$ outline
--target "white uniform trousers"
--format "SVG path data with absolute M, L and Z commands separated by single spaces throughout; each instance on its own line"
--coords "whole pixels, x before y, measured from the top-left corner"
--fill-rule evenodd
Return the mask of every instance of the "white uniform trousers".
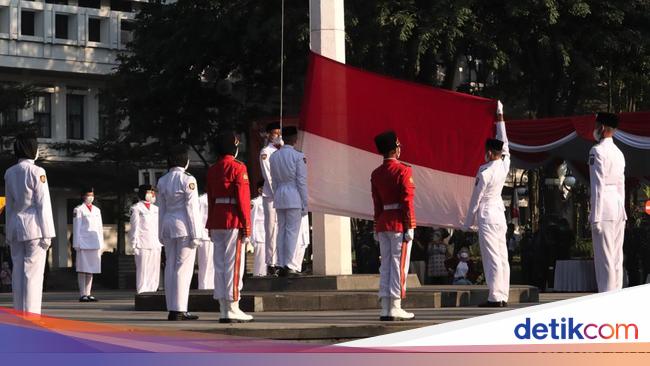
M 191 242 L 191 237 L 181 237 L 179 238 L 167 239 L 162 243 L 165 247 L 166 261 L 165 274 L 164 278 L 165 284 L 165 294 L 167 307 L 168 311 L 187 312 L 190 285 L 193 273 L 196 254 L 196 249 L 190 248 Z
M 86 296 L 90 296 L 91 294 L 92 289 L 93 275 L 92 273 L 78 272 L 77 275 L 78 279 L 78 283 L 80 295 L 81 297 Z
M 286 266 L 295 271 L 300 272 L 302 271 L 302 266 L 306 249 L 309 244 L 298 243 L 295 250 L 292 255 L 290 255 L 287 261 Z
M 380 280 L 379 297 L 389 297 L 395 299 L 405 298 L 406 294 L 406 282 L 409 268 L 410 256 L 412 241 L 405 243 L 403 241 L 403 232 L 378 232 L 378 237 L 380 245 L 380 254 L 381 258 L 380 269 Z
M 214 247 L 213 242 L 209 241 L 204 243 L 197 249 L 198 269 L 198 289 L 203 290 L 214 290 L 214 268 L 213 257 Z
M 280 267 L 284 267 L 290 264 L 295 255 L 295 252 L 297 248 L 301 225 L 302 218 L 301 209 L 276 209 L 278 228 L 278 234 L 276 243 L 277 247 L 278 263 Z M 301 270 L 294 268 L 290 268 L 294 270 Z
M 479 223 L 478 227 L 479 241 L 482 262 L 486 280 L 489 289 L 488 300 L 493 302 L 508 301 L 510 280 L 510 271 L 506 238 L 507 224 L 491 224 Z
M 264 222 L 265 234 L 265 260 L 267 266 L 279 266 L 277 247 L 276 247 L 278 231 L 277 216 L 276 211 L 273 205 L 273 198 L 269 197 L 263 197 Z
M 626 221 L 621 220 L 619 221 L 603 221 L 592 223 L 592 235 L 594 254 L 594 261 L 597 283 L 599 292 L 604 292 L 622 289 L 623 285 L 623 245 Z
M 46 259 L 46 250 L 39 246 L 39 239 L 34 240 L 18 242 L 10 244 L 11 255 L 13 263 L 12 279 L 13 301 L 13 306 L 16 311 L 20 311 L 37 314 L 41 313 L 42 296 L 44 272 Z
M 160 279 L 161 255 L 161 249 L 139 249 L 139 254 L 135 254 L 136 274 L 136 289 L 137 293 L 151 292 L 155 292 L 158 290 Z
M 210 230 L 211 238 L 214 244 L 214 268 L 215 276 L 214 281 L 215 285 L 213 298 L 219 300 L 240 301 L 240 292 L 243 287 L 243 278 L 245 262 L 245 249 L 242 241 L 239 235 L 239 229 L 224 229 L 222 230 Z
M 253 244 L 254 246 L 254 257 L 253 276 L 267 276 L 266 252 L 265 247 L 265 242 L 257 242 Z

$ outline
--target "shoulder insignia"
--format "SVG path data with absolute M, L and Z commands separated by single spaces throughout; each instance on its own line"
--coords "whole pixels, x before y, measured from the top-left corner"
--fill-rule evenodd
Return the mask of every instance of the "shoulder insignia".
M 41 175 L 39 179 L 40 179 L 41 183 L 46 183 L 47 179 L 46 181 L 46 177 L 45 175 Z
M 593 165 L 595 161 L 595 156 L 594 154 L 590 154 L 589 159 L 589 165 Z
M 410 168 L 412 166 L 403 162 L 400 162 L 401 165 L 405 166 Z
M 192 174 L 188 173 L 190 172 L 184 171 L 185 175 L 190 176 L 192 176 Z
M 303 157 L 303 160 L 305 164 L 307 164 L 307 160 L 306 157 Z
M 267 154 L 261 154 L 261 158 L 262 160 L 266 160 L 268 156 Z
M 235 159 L 234 162 L 239 163 L 237 164 L 245 165 L 245 163 L 239 160 Z
M 188 186 L 190 190 L 194 190 L 196 188 L 196 184 L 193 182 L 189 183 L 189 186 Z
M 409 178 L 409 182 L 412 184 L 414 184 L 414 181 L 412 176 L 410 177 Z
M 248 175 L 249 174 L 245 173 L 243 175 L 243 180 L 248 180 L 249 178 L 248 179 Z

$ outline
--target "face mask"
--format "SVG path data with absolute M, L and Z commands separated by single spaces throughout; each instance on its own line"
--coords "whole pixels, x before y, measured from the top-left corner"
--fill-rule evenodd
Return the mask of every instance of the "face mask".
M 600 142 L 601 139 L 601 135 L 599 130 L 598 129 L 594 129 L 593 134 L 594 139 L 598 142 Z
M 460 259 L 465 260 L 467 260 L 469 257 L 468 253 L 464 252 L 462 253 L 460 253 Z
M 153 194 L 149 193 L 146 193 L 145 196 L 145 200 L 146 202 L 150 202 L 150 204 L 153 199 Z
M 234 152 L 234 157 L 237 158 L 239 152 L 239 148 L 237 146 L 235 153 Z
M 84 199 L 84 203 L 87 205 L 91 205 L 94 201 L 94 196 L 86 196 Z
M 190 161 L 189 162 L 189 158 L 184 168 L 186 171 L 188 169 Z
M 274 146 L 279 147 L 283 146 L 284 143 L 282 139 L 282 136 L 276 136 L 278 137 L 274 137 L 271 141 Z
M 37 160 L 39 157 L 39 150 L 37 149 L 34 159 L 35 160 Z
M 150 200 L 151 205 L 152 204 L 155 204 L 156 200 L 156 197 L 154 196 L 152 196 Z

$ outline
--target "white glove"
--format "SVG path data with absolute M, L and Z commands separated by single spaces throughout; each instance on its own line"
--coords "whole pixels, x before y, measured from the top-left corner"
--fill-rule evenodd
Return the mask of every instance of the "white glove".
M 414 238 L 414 229 L 409 229 L 404 232 L 403 239 L 404 241 L 409 242 L 413 240 Z
M 43 248 L 44 250 L 48 250 L 51 244 L 51 238 L 41 238 L 39 242 L 39 246 Z
M 245 246 L 245 251 L 248 253 L 254 253 L 254 247 L 251 242 L 250 237 L 246 237 L 242 240 L 244 240 Z
M 203 241 L 204 240 L 200 238 L 196 238 L 192 240 L 189 246 L 191 249 L 195 249 L 202 245 Z
M 497 102 L 497 109 L 496 114 L 499 115 L 503 115 L 503 105 L 501 101 L 499 99 Z
M 379 240 L 378 234 L 377 232 L 373 232 L 373 238 L 377 243 Z

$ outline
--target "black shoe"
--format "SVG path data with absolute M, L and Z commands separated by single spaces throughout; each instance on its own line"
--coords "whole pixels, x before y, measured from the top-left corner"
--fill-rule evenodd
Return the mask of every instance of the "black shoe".
M 79 298 L 79 302 L 91 302 L 90 298 L 88 297 L 90 296 L 83 296 Z
M 486 301 L 486 302 L 479 304 L 478 307 L 494 308 L 507 307 L 507 303 L 504 301 L 495 301 L 497 302 L 491 301 Z
M 96 302 L 98 301 L 94 296 L 90 295 L 91 296 L 88 296 L 89 301 L 92 302 Z
M 252 320 L 233 319 L 229 318 L 221 318 L 217 321 L 222 324 L 227 324 L 244 323 L 248 323 L 254 321 Z
M 395 318 L 390 316 L 380 316 L 379 320 L 382 321 L 395 321 Z
M 280 267 L 282 268 L 278 268 L 278 276 L 281 277 L 287 277 L 288 273 L 288 269 L 285 267 Z
M 278 274 L 279 268 L 272 266 L 267 266 L 267 276 L 272 277 L 278 277 Z
M 168 320 L 173 321 L 198 320 L 200 318 L 199 317 L 188 312 L 186 312 L 170 311 L 168 315 Z
M 292 277 L 296 277 L 300 276 L 300 272 L 294 270 L 288 267 L 285 268 L 287 275 L 287 276 Z

